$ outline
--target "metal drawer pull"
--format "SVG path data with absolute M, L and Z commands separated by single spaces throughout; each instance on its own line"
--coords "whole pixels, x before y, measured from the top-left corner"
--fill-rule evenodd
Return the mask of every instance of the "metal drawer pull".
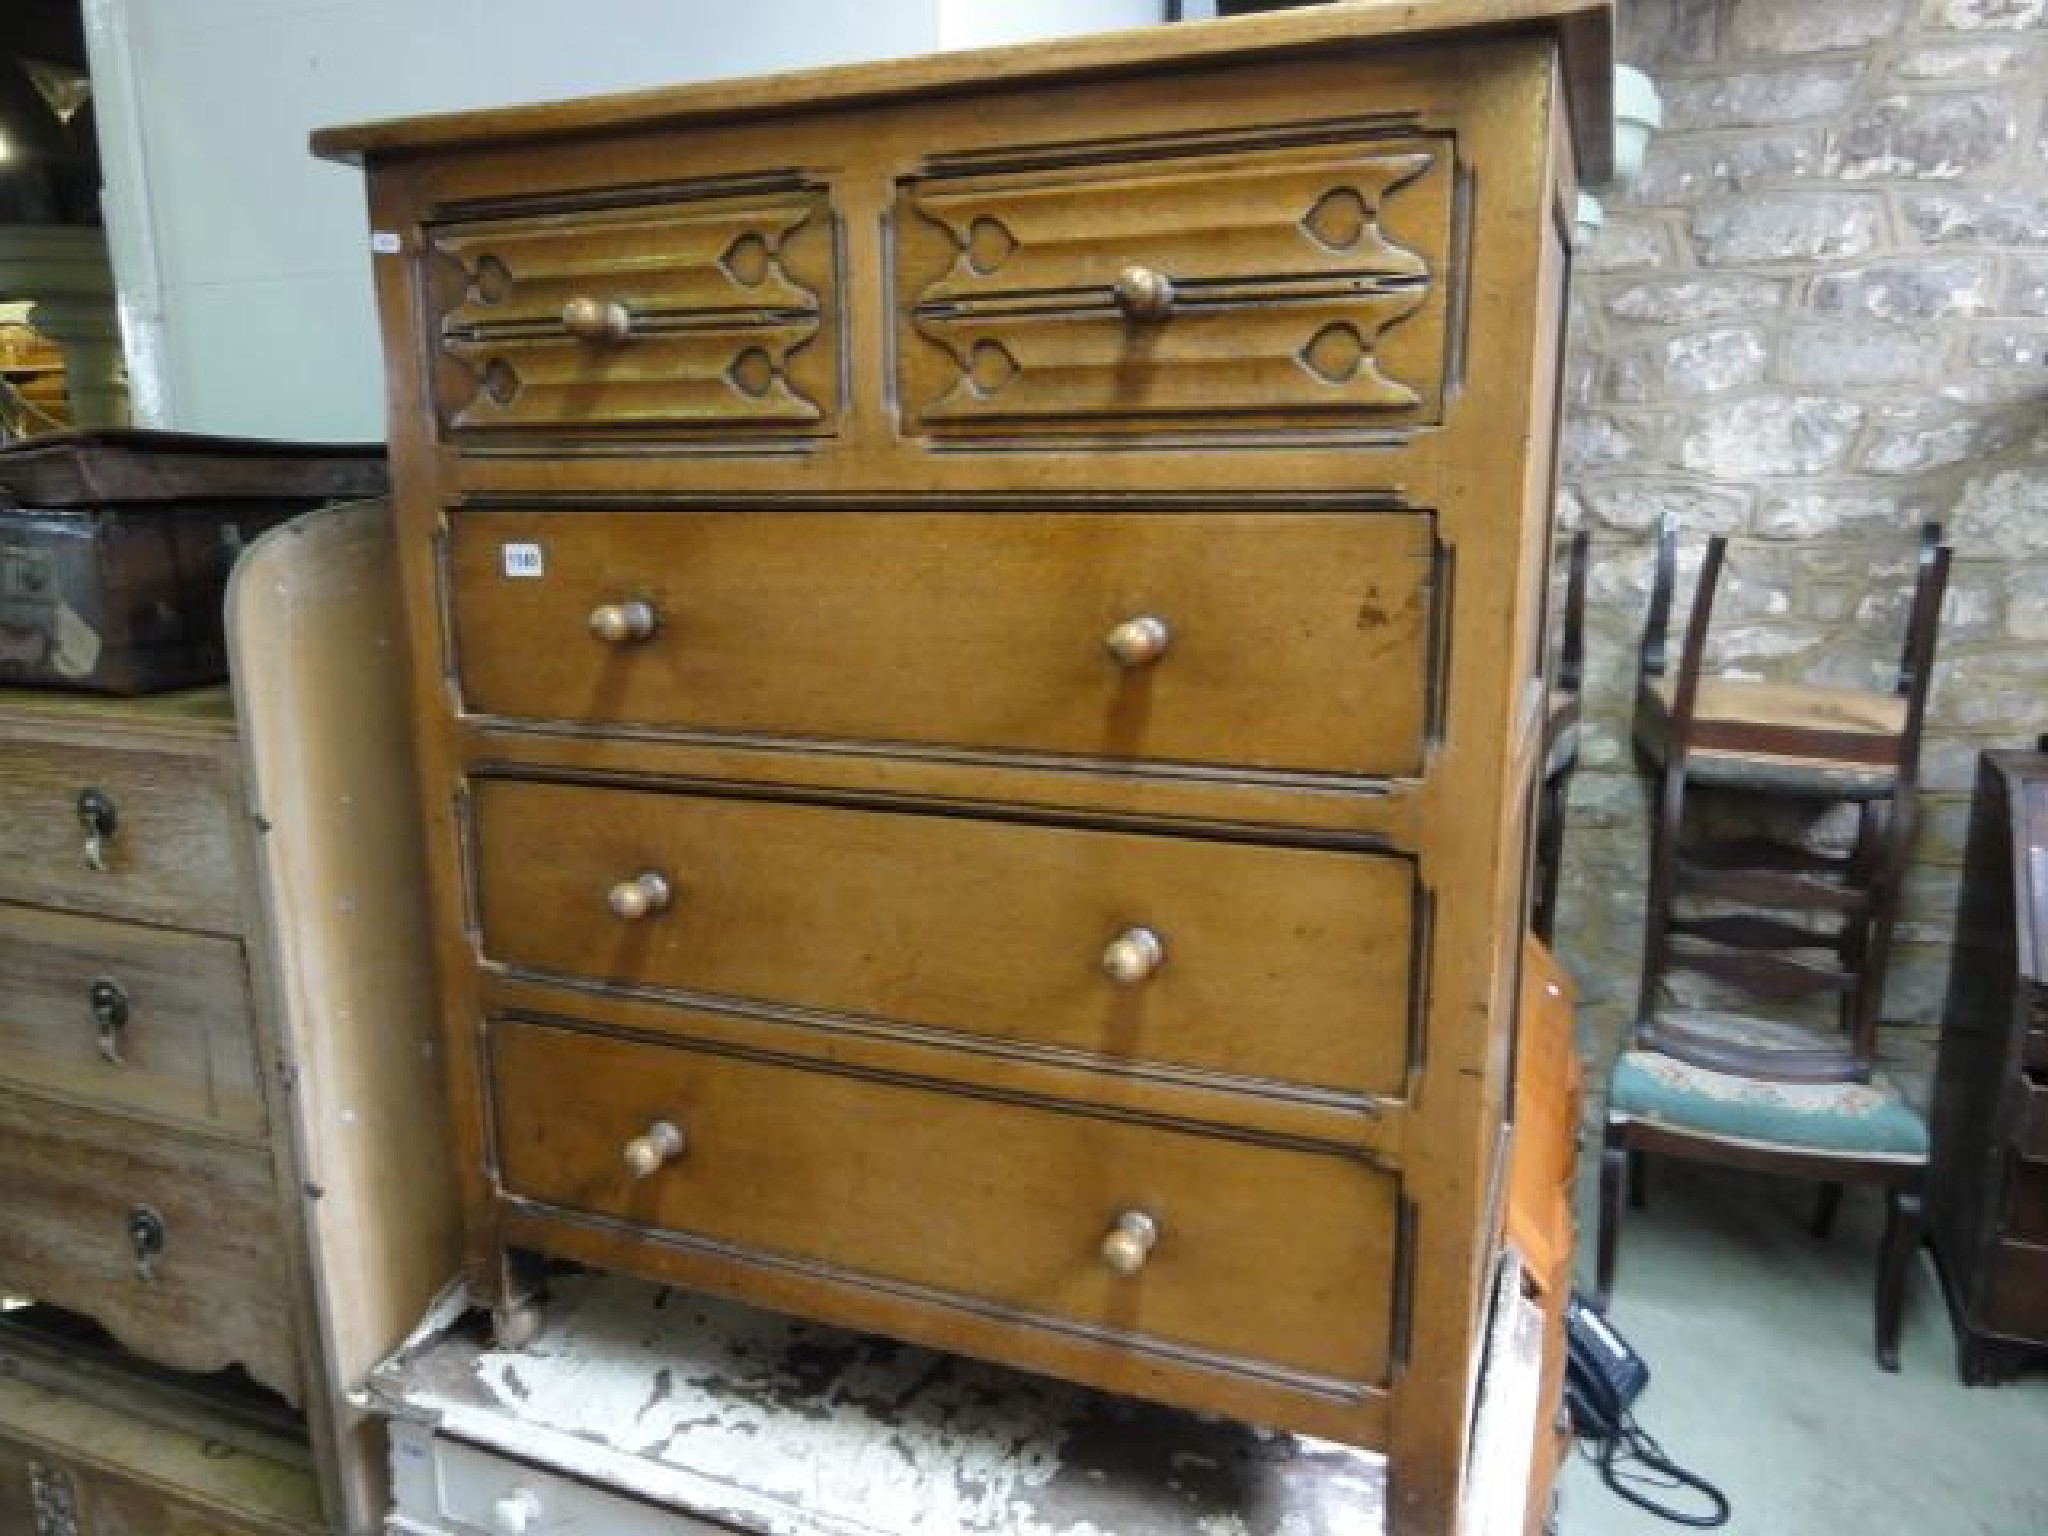
M 1136 926 L 1124 931 L 1105 948 L 1101 957 L 1101 968 L 1112 980 L 1123 986 L 1134 986 L 1145 981 L 1159 969 L 1166 957 L 1164 939 L 1152 928 Z
M 1176 297 L 1173 283 L 1165 273 L 1142 265 L 1131 265 L 1120 271 L 1113 288 L 1114 301 L 1128 320 L 1154 324 L 1172 316 Z
M 1133 1210 L 1121 1214 L 1101 1245 L 1100 1252 L 1105 1263 L 1118 1274 L 1127 1277 L 1136 1275 L 1144 1268 L 1160 1234 L 1160 1229 L 1156 1220 L 1145 1212 Z
M 1152 664 L 1165 655 L 1171 642 L 1171 632 L 1165 620 L 1155 615 L 1146 614 L 1134 617 L 1116 625 L 1105 638 L 1105 647 L 1118 665 L 1127 669 L 1135 669 Z
M 658 617 L 652 605 L 642 600 L 630 600 L 625 602 L 603 604 L 593 609 L 589 615 L 588 626 L 592 634 L 601 640 L 614 645 L 636 643 L 650 638 L 658 626 Z
M 89 1007 L 97 1027 L 99 1053 L 108 1063 L 122 1065 L 121 1037 L 130 1017 L 130 1000 L 124 988 L 115 980 L 103 977 L 92 981 L 88 994 Z
M 578 296 L 570 299 L 563 309 L 561 319 L 564 330 L 572 337 L 588 343 L 604 345 L 617 344 L 629 338 L 632 326 L 631 314 L 621 302 L 588 296 Z
M 138 1278 L 147 1284 L 155 1281 L 155 1262 L 166 1246 L 167 1225 L 159 1212 L 147 1205 L 136 1205 L 129 1210 L 126 1227 L 127 1235 L 135 1257 Z
M 76 818 L 85 835 L 83 849 L 86 865 L 95 871 L 106 872 L 106 844 L 113 838 L 118 826 L 118 813 L 114 801 L 99 788 L 88 788 L 80 793 L 76 802 Z
M 615 916 L 625 921 L 637 921 L 668 909 L 672 899 L 672 889 L 666 877 L 656 871 L 649 870 L 612 886 L 607 895 L 608 906 Z
M 622 1158 L 631 1176 L 637 1179 L 649 1177 L 665 1165 L 681 1156 L 687 1143 L 683 1131 L 674 1123 L 663 1120 L 652 1123 L 644 1133 L 629 1140 L 622 1149 Z

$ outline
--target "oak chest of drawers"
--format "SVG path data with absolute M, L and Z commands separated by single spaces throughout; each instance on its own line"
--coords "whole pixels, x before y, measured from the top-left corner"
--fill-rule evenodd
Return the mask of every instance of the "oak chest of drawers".
M 1605 96 L 1609 20 L 1601 4 L 1448 4 L 1345 6 L 1005 51 L 322 133 L 314 147 L 368 168 L 434 897 L 474 1293 L 513 1338 L 530 1326 L 528 1252 L 610 1266 L 1144 1395 L 1390 1449 L 1395 1529 L 1446 1530 L 1457 1499 L 1480 1305 L 1496 1237 L 1535 732 L 1566 221 L 1576 159 L 1604 160 Z

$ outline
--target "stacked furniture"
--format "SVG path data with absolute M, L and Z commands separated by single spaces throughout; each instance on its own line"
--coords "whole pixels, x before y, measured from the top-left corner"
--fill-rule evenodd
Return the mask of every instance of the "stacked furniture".
M 1937 1069 L 1929 1202 L 1933 1241 L 1958 1338 L 1960 1375 L 1973 1384 L 1996 1380 L 2048 1351 L 2048 752 L 1992 752 L 1981 759 L 1966 851 L 1953 964 Z
M 241 648 L 236 682 L 124 700 L 32 689 L 0 691 L 0 1295 L 31 1301 L 0 1325 L 0 1512 L 31 1507 L 35 1533 L 372 1531 L 386 1502 L 382 1433 L 343 1398 L 408 1325 L 450 1267 L 447 1197 L 424 1150 L 440 1138 L 438 1070 L 421 1051 L 423 964 L 413 940 L 419 881 L 407 867 L 410 752 L 389 688 L 390 544 L 387 509 L 376 503 L 324 512 L 265 537 L 244 560 L 228 640 Z
M 1545 687 L 1541 672 L 1561 306 L 1576 169 L 1605 173 L 1609 17 L 1602 3 L 1338 5 L 1009 50 L 321 132 L 315 148 L 368 169 L 437 936 L 473 1292 L 512 1343 L 536 1328 L 534 1253 L 618 1269 L 1137 1394 L 1390 1450 L 1394 1530 L 1447 1530 L 1457 1503 L 1482 1312 L 1500 1236 L 1509 1069 Z

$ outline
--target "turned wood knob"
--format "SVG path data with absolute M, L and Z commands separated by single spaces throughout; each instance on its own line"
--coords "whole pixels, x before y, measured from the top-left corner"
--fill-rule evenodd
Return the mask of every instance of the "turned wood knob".
M 615 344 L 626 340 L 631 332 L 632 318 L 625 306 L 614 300 L 605 300 L 590 296 L 578 296 L 569 300 L 563 309 L 561 319 L 564 330 L 573 338 L 592 344 Z
M 1135 986 L 1152 976 L 1165 961 L 1164 941 L 1157 932 L 1147 927 L 1135 926 L 1118 935 L 1104 950 L 1101 959 L 1102 970 L 1113 980 L 1122 986 Z
M 1103 1240 L 1100 1249 L 1104 1262 L 1120 1276 L 1134 1276 L 1143 1269 L 1159 1237 L 1159 1226 L 1153 1217 L 1141 1211 L 1126 1211 L 1118 1217 L 1116 1223 Z
M 1174 312 L 1175 292 L 1171 279 L 1163 272 L 1139 264 L 1123 268 L 1117 278 L 1113 290 L 1115 302 L 1127 319 L 1140 322 L 1158 322 L 1167 319 Z
M 536 1529 L 544 1511 L 537 1496 L 527 1488 L 515 1487 L 496 1500 L 492 1507 L 492 1529 L 499 1536 L 523 1536 Z
M 607 893 L 607 902 L 614 915 L 625 921 L 638 921 L 654 913 L 665 911 L 671 904 L 672 890 L 668 880 L 658 872 L 649 870 L 613 885 Z
M 652 636 L 658 624 L 657 614 L 651 604 L 641 600 L 631 600 L 623 602 L 602 604 L 591 611 L 588 622 L 590 630 L 597 638 L 612 644 L 625 644 L 643 641 Z
M 685 1144 L 684 1133 L 674 1124 L 667 1121 L 656 1121 L 642 1134 L 627 1141 L 622 1149 L 622 1158 L 631 1176 L 637 1179 L 648 1177 L 682 1154 Z
M 1171 631 L 1163 619 L 1147 614 L 1129 619 L 1115 626 L 1105 638 L 1105 647 L 1118 665 L 1128 669 L 1134 669 L 1154 663 L 1166 653 L 1171 641 Z

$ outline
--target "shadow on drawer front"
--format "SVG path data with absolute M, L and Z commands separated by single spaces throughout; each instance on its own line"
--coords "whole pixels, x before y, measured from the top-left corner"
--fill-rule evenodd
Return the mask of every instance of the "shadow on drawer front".
M 900 391 L 907 431 L 957 439 L 1086 433 L 1207 435 L 1399 427 L 1442 419 L 1452 154 L 1447 139 L 1342 135 L 1318 125 L 1311 143 L 1277 143 L 1302 130 L 1167 138 L 1105 165 L 1100 146 L 959 156 L 897 189 Z
M 1145 1062 L 1365 1094 L 1398 1095 L 1408 1070 L 1414 889 L 1412 865 L 1396 857 L 696 796 L 483 779 L 476 781 L 477 869 L 486 956 L 519 970 L 790 1005 L 1086 1053 L 1108 1065 Z
M 497 1155 L 507 1193 L 554 1207 L 614 1218 L 674 1240 L 725 1247 L 837 1276 L 921 1288 L 1013 1312 L 1019 1321 L 1097 1330 L 1246 1365 L 1364 1385 L 1381 1381 L 1388 1369 L 1397 1187 L 1394 1178 L 1341 1155 L 1291 1151 L 949 1092 L 937 1087 L 630 1041 L 554 1027 L 499 1020 L 490 1034 Z
M 546 434 L 648 431 L 743 437 L 810 435 L 833 429 L 838 411 L 837 275 L 829 201 L 821 189 L 792 187 L 627 206 L 585 206 L 436 226 L 430 233 L 427 278 L 436 411 L 443 432 L 459 439 L 523 430 Z
M 454 515 L 449 557 L 457 661 L 466 708 L 486 715 L 724 733 L 924 744 L 967 751 L 1390 777 L 1420 773 L 1428 696 L 1434 546 L 1431 518 L 1422 513 L 990 512 L 564 513 L 473 511 Z
M 53 1300 L 94 1317 L 134 1353 L 181 1370 L 210 1371 L 241 1363 L 252 1377 L 297 1402 L 300 1395 L 285 1263 L 268 1152 L 170 1133 L 124 1120 L 0 1093 L 0 1290 Z

